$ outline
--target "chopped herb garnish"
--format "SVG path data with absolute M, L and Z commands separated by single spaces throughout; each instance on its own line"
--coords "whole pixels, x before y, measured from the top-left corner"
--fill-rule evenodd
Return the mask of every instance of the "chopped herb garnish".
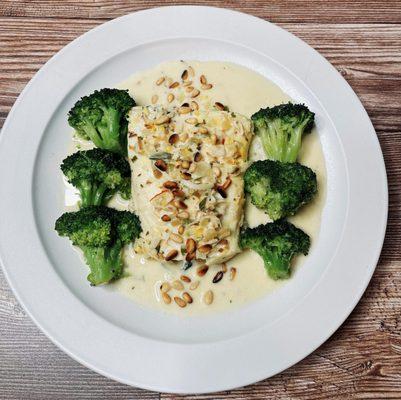
M 158 159 L 165 160 L 169 160 L 173 157 L 172 156 L 170 153 L 164 152 L 158 152 L 160 153 L 155 153 L 149 156 L 149 159 L 154 160 L 160 160 Z

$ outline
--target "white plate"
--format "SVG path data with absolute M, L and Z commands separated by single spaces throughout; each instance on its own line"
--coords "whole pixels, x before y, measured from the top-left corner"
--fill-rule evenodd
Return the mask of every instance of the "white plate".
M 84 365 L 115 380 L 144 388 L 166 392 L 197 393 L 231 389 L 269 377 L 296 363 L 322 344 L 340 325 L 353 309 L 367 286 L 379 257 L 385 230 L 387 213 L 387 184 L 382 154 L 372 125 L 358 98 L 336 70 L 321 56 L 305 43 L 276 26 L 245 14 L 209 7 L 166 7 L 134 13 L 107 23 L 85 34 L 63 49 L 44 66 L 25 89 L 12 109 L 1 134 L 0 159 L 1 196 L 0 253 L 6 276 L 18 299 L 35 322 L 55 344 Z M 66 114 L 77 98 L 94 90 L 121 81 L 133 72 L 151 67 L 159 62 L 175 59 L 225 60 L 241 64 L 259 72 L 275 82 L 297 102 L 306 102 L 316 113 L 317 126 L 326 161 L 328 190 L 319 239 L 300 271 L 281 289 L 271 295 L 237 310 L 212 316 L 183 319 L 144 308 L 106 289 L 92 289 L 85 280 L 86 272 L 66 240 L 59 239 L 53 229 L 54 221 L 63 211 L 63 196 L 59 166 L 70 140 Z

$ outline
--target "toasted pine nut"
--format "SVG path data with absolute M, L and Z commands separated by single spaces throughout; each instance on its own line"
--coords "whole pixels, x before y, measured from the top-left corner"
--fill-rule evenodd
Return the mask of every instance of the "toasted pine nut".
M 169 103 L 171 103 L 174 99 L 175 98 L 174 94 L 170 93 L 169 93 L 167 97 L 168 104 Z
M 199 106 L 197 102 L 195 101 L 191 101 L 191 108 L 194 110 L 198 110 L 199 108 Z
M 203 246 L 198 247 L 198 251 L 204 254 L 205 254 L 209 253 L 212 249 L 212 246 L 209 244 L 204 244 L 206 245 L 201 245 Z
M 202 74 L 200 77 L 200 81 L 202 84 L 206 84 L 207 83 L 207 79 L 206 79 L 205 75 Z
M 171 145 L 173 145 L 179 141 L 179 135 L 175 133 L 171 135 L 168 140 Z
M 192 92 L 191 97 L 192 98 L 193 98 L 197 97 L 200 93 L 201 92 L 197 89 L 196 89 Z
M 235 267 L 232 267 L 230 270 L 230 276 L 229 278 L 231 281 L 235 279 L 236 273 L 237 271 Z
M 179 225 L 178 232 L 178 233 L 182 235 L 184 233 L 185 229 L 185 228 L 182 224 L 180 227 Z
M 178 188 L 178 186 L 177 182 L 173 181 L 167 181 L 163 183 L 163 187 L 167 188 L 168 189 L 174 189 Z
M 179 86 L 179 82 L 174 82 L 168 86 L 170 87 L 168 88 L 172 89 L 177 88 Z
M 156 85 L 158 85 L 158 86 L 162 84 L 165 80 L 165 77 L 161 77 L 156 81 Z
M 151 103 L 153 104 L 157 103 L 158 99 L 158 96 L 157 95 L 153 95 L 151 99 Z
M 162 293 L 162 298 L 164 302 L 164 303 L 169 304 L 171 303 L 171 297 L 167 294 L 169 293 Z
M 188 70 L 184 70 L 182 74 L 181 73 L 181 78 L 182 80 L 186 80 L 188 77 Z
M 203 265 L 197 268 L 197 275 L 201 277 L 205 275 L 208 271 L 209 268 L 208 265 Z
M 160 159 L 159 159 L 155 161 L 155 165 L 158 169 L 162 171 L 166 171 L 167 169 L 167 165 L 165 161 Z
M 195 72 L 192 66 L 189 66 L 188 69 L 189 76 L 192 76 L 192 78 L 195 74 Z
M 183 281 L 188 283 L 192 281 L 191 280 L 188 276 L 184 275 L 181 275 L 180 279 Z
M 166 262 L 167 261 L 170 261 L 174 259 L 178 254 L 178 250 L 174 249 L 173 249 L 169 251 L 165 257 Z
M 212 88 L 214 86 L 211 84 L 205 84 L 200 87 L 204 90 L 208 90 Z
M 170 216 L 169 216 L 166 214 L 165 214 L 160 218 L 165 222 L 169 222 L 171 220 Z
M 188 253 L 192 253 L 196 251 L 197 244 L 196 243 L 194 239 L 190 238 L 188 238 L 186 242 L 186 252 Z
M 174 190 L 173 191 L 173 195 L 176 197 L 184 198 L 185 197 L 185 193 L 181 190 L 180 189 L 176 189 Z
M 191 296 L 188 292 L 184 292 L 182 296 L 184 300 L 185 300 L 187 304 L 190 304 L 194 301 L 193 300 Z
M 174 300 L 179 307 L 183 308 L 187 305 L 186 301 L 181 298 L 177 296 L 176 297 L 175 295 Z
M 155 178 L 160 179 L 162 176 L 162 174 L 159 169 L 153 169 L 153 173 L 155 177 Z
M 226 263 L 222 263 L 222 269 L 223 273 L 226 273 L 227 271 L 227 264 Z

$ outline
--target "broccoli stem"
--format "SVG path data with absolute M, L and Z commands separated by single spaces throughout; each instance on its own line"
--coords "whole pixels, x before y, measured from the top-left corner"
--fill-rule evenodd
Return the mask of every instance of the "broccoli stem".
M 97 130 L 93 125 L 89 123 L 85 123 L 82 128 L 85 133 L 86 136 L 94 143 L 96 147 L 102 147 L 103 140 L 102 139 Z
M 99 128 L 100 132 L 102 136 L 103 146 L 111 151 L 127 155 L 127 149 L 123 147 L 120 141 L 120 138 L 124 132 L 120 132 L 120 122 L 122 117 L 121 113 L 117 110 L 113 109 L 103 106 L 101 108 L 104 113 L 103 120 L 105 122 L 104 127 Z
M 123 265 L 121 253 L 123 245 L 119 239 L 113 246 L 104 248 L 102 247 L 87 247 L 83 248 L 84 255 L 87 263 L 91 271 L 87 278 L 91 285 L 95 286 L 107 283 L 120 277 L 122 273 Z
M 104 205 L 107 201 L 111 197 L 113 193 L 109 191 L 107 185 L 105 184 L 96 185 L 84 179 L 79 186 L 79 190 L 81 198 L 81 207 L 87 207 L 93 205 L 97 206 Z
M 274 280 L 285 279 L 289 278 L 291 273 L 290 265 L 290 261 L 286 258 L 282 256 L 278 256 L 274 253 L 270 251 L 266 251 L 261 255 L 264 260 L 266 270 L 269 276 Z

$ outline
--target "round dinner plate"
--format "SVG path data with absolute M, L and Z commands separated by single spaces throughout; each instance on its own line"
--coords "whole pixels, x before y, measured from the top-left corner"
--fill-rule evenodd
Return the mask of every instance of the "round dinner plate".
M 95 28 L 66 46 L 40 70 L 20 95 L 8 117 L 1 134 L 0 151 L 1 212 L 0 233 L 1 262 L 10 285 L 25 310 L 48 337 L 64 351 L 84 365 L 108 377 L 127 384 L 164 392 L 201 393 L 232 389 L 269 377 L 295 364 L 323 343 L 341 324 L 354 308 L 367 286 L 377 263 L 385 232 L 387 213 L 387 183 L 382 153 L 373 127 L 360 101 L 341 75 L 318 53 L 296 37 L 272 24 L 251 16 L 223 9 L 204 7 L 182 6 L 151 9 L 121 17 Z M 86 271 L 66 240 L 58 237 L 54 231 L 54 221 L 63 211 L 63 186 L 59 165 L 67 150 L 71 135 L 66 119 L 67 112 L 79 97 L 96 89 L 116 84 L 135 72 L 149 68 L 163 61 L 179 59 L 231 61 L 257 71 L 280 86 L 296 102 L 305 102 L 316 114 L 316 124 L 326 163 L 327 177 L 327 195 L 319 235 L 303 265 L 286 284 L 273 293 L 240 308 L 217 314 L 185 318 L 142 307 L 107 288 L 90 288 L 85 279 Z

